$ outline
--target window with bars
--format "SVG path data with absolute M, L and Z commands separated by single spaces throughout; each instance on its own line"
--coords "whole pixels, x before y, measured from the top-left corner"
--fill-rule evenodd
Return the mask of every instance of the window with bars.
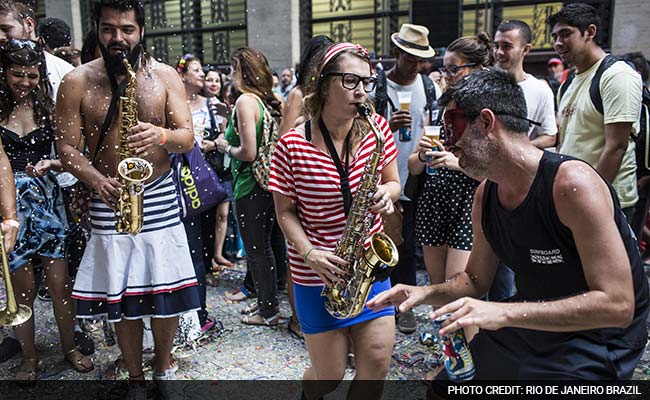
M 181 56 L 186 53 L 191 53 L 201 58 L 204 64 L 226 65 L 230 63 L 229 57 L 232 50 L 247 45 L 246 30 L 246 0 L 144 0 L 145 14 L 145 45 L 148 52 L 163 62 L 174 65 Z M 95 27 L 92 18 L 92 10 L 88 2 L 81 2 L 84 19 L 84 33 Z
M 461 26 L 462 36 L 473 35 L 482 31 L 492 33 L 501 22 L 510 19 L 517 19 L 526 22 L 533 32 L 533 50 L 552 50 L 551 29 L 546 22 L 547 18 L 561 9 L 566 2 L 555 0 L 461 0 L 462 8 Z M 597 8 L 602 19 L 601 35 L 604 47 L 610 47 L 610 35 L 612 0 L 585 0 L 585 2 L 590 3 Z
M 305 40 L 313 36 L 322 34 L 331 37 L 335 42 L 347 41 L 361 44 L 380 57 L 390 55 L 391 43 L 390 37 L 391 33 L 398 31 L 401 24 L 409 22 L 409 0 L 301 0 L 301 20 L 303 45 Z

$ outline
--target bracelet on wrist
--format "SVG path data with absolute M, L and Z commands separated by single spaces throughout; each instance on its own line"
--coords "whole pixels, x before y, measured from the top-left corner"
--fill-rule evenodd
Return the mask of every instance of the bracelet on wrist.
M 304 254 L 303 258 L 303 262 L 304 261 L 306 265 L 307 263 L 307 258 L 311 252 L 316 248 L 312 247 Z
M 231 152 L 233 146 L 232 145 L 228 145 L 227 147 L 226 145 L 225 152 L 228 156 L 232 157 Z
M 14 227 L 18 229 L 20 228 L 20 224 L 17 220 L 13 219 L 4 219 L 2 222 L 3 224 L 8 225 Z
M 419 152 L 418 153 L 418 160 L 421 162 L 425 163 L 427 162 L 426 158 L 424 159 L 423 160 L 421 156 L 423 152 L 421 151 Z
M 167 141 L 167 135 L 165 131 L 166 130 L 162 130 L 161 137 L 161 141 L 160 145 L 165 145 Z

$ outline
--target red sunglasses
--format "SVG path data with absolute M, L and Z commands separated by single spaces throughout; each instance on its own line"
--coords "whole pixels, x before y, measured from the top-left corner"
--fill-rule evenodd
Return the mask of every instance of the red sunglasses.
M 448 109 L 444 111 L 443 118 L 446 139 L 444 144 L 448 148 L 452 148 L 461 137 L 469 121 L 469 118 L 463 110 L 459 109 Z
M 452 109 L 450 110 L 445 110 L 443 116 L 443 120 L 446 138 L 445 145 L 448 148 L 453 148 L 456 142 L 461 138 L 470 119 L 473 120 L 479 115 L 477 114 L 468 116 L 466 112 L 461 109 Z M 495 115 L 508 115 L 512 117 L 523 119 L 532 125 L 541 126 L 541 123 L 536 121 L 531 120 L 525 117 L 504 112 L 494 112 Z

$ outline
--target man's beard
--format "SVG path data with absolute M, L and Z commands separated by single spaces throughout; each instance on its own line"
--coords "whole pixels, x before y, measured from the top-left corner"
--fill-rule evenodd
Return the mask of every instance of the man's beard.
M 497 144 L 483 135 L 477 127 L 470 127 L 469 130 L 465 135 L 466 137 L 462 146 L 463 158 L 463 165 L 461 166 L 466 174 L 476 180 L 480 181 L 486 178 L 489 165 L 492 160 L 499 156 L 500 152 Z
M 126 74 L 126 68 L 123 63 L 123 59 L 131 59 L 133 54 L 134 50 L 124 46 L 112 44 L 109 44 L 108 48 L 104 55 L 105 61 L 108 69 L 116 75 L 122 75 Z M 118 50 L 118 53 L 113 51 Z

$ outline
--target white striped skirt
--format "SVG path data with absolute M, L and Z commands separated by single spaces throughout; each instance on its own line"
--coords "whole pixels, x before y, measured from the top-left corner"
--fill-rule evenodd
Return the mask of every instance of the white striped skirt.
M 92 233 L 79 267 L 72 295 L 77 301 L 77 315 L 81 318 L 93 318 L 106 315 L 109 321 L 116 322 L 122 319 L 140 319 L 144 317 L 162 318 L 175 316 L 200 309 L 198 287 L 185 232 L 179 218 L 175 187 L 170 173 L 145 186 L 144 201 L 144 223 L 142 231 L 134 236 L 115 232 L 113 211 L 96 198 L 90 203 Z

